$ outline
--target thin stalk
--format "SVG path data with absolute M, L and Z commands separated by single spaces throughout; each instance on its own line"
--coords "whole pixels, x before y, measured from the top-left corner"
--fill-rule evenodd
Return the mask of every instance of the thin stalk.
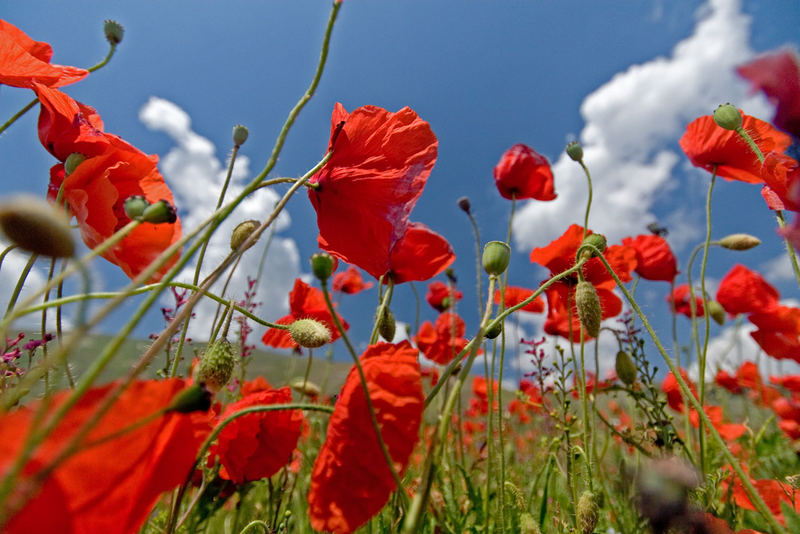
M 10 315 L 13 317 L 11 313 L 15 306 L 25 282 L 34 264 L 38 257 L 38 254 L 31 254 L 18 279 L 7 306 L 6 317 Z M 5 327 L 2 332 L 5 333 Z M 9 324 L 12 321 L 8 320 Z
M 786 246 L 787 252 L 789 256 L 796 279 L 800 286 L 800 268 L 794 248 L 788 238 L 784 237 L 784 241 Z M 783 213 L 780 209 L 775 212 L 778 223 L 780 229 L 785 229 L 786 224 Z
M 471 212 L 467 212 L 467 215 L 472 226 L 476 245 L 476 279 L 478 310 L 478 315 L 479 319 L 483 317 L 483 309 L 482 305 L 483 301 L 482 288 L 482 276 L 483 272 L 482 263 L 481 242 L 479 229 L 476 221 Z
M 386 290 L 376 312 L 376 319 L 370 337 L 369 345 L 377 343 L 378 339 L 380 326 L 384 319 L 384 315 L 389 311 L 389 307 L 393 293 L 394 284 L 392 278 L 388 277 Z M 333 309 L 331 303 L 331 313 L 334 313 Z

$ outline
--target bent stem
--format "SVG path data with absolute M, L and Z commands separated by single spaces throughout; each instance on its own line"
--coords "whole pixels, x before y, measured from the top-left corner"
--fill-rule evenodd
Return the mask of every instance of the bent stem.
M 794 248 L 788 238 L 784 237 L 785 244 L 792 266 L 795 277 L 800 286 L 800 268 Z M 780 230 L 785 229 L 786 224 L 782 210 L 776 210 L 776 216 Z

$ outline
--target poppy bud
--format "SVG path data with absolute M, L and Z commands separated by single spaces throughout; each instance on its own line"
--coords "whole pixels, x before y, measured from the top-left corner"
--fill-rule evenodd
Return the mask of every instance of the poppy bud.
M 383 308 L 383 313 L 378 328 L 379 333 L 382 338 L 390 342 L 394 339 L 396 331 L 396 322 L 392 311 L 387 307 Z
M 720 303 L 715 300 L 707 301 L 707 309 L 710 316 L 718 325 L 722 326 L 725 322 L 726 315 L 724 309 Z
M 718 126 L 727 130 L 736 130 L 742 127 L 743 119 L 741 113 L 738 109 L 729 103 L 727 103 L 717 107 L 713 113 L 713 119 Z
M 495 325 L 491 328 L 486 331 L 484 337 L 488 339 L 494 339 L 498 337 L 502 331 L 503 325 L 503 321 Z
M 601 304 L 597 293 L 594 287 L 591 283 L 584 280 L 579 282 L 576 287 L 575 296 L 577 311 L 580 321 L 589 336 L 595 338 L 599 336 L 602 315 Z
M 598 523 L 599 519 L 599 506 L 595 496 L 592 492 L 585 491 L 579 499 L 576 510 L 577 520 L 580 534 L 592 534 Z
M 316 397 L 320 395 L 321 391 L 320 387 L 316 384 L 301 377 L 299 377 L 292 380 L 289 385 L 295 391 L 308 397 Z
M 588 234 L 581 245 L 590 245 L 597 249 L 601 253 L 605 251 L 607 245 L 607 241 L 605 237 L 601 234 Z M 581 257 L 585 257 L 590 258 L 598 255 L 592 250 L 585 250 L 581 253 Z
M 141 215 L 141 221 L 154 224 L 167 223 L 175 223 L 177 219 L 177 211 L 175 207 L 166 200 L 160 200 L 151 204 L 145 208 Z
M 289 332 L 294 342 L 303 347 L 312 348 L 317 348 L 322 346 L 331 341 L 331 332 L 325 325 L 318 321 L 313 319 L 300 319 L 293 322 L 289 327 Z
M 229 381 L 235 368 L 235 349 L 228 340 L 222 339 L 213 343 L 207 347 L 201 359 L 197 370 L 196 377 L 197 382 L 204 383 L 209 390 L 215 392 L 221 390 Z
M 526 512 L 520 515 L 520 532 L 523 534 L 541 534 L 541 530 L 537 521 L 531 514 Z
M 312 255 L 310 259 L 311 267 L 313 273 L 317 279 L 323 282 L 327 280 L 331 276 L 337 265 L 337 260 L 329 254 L 325 252 L 320 252 Z
M 617 375 L 623 383 L 630 386 L 636 381 L 637 369 L 635 364 L 631 356 L 628 352 L 620 350 L 616 355 L 615 366 Z
M 582 147 L 578 141 L 572 141 L 566 145 L 566 152 L 570 158 L 574 161 L 578 162 L 582 161 L 583 157 L 583 151 Z
M 126 215 L 132 220 L 140 218 L 145 210 L 150 204 L 144 196 L 140 195 L 134 195 L 126 198 L 123 204 Z
M 113 46 L 118 45 L 123 40 L 124 29 L 121 24 L 113 20 L 109 19 L 104 21 L 104 25 L 103 28 L 105 36 L 108 42 Z
M 27 251 L 37 254 L 59 258 L 72 256 L 74 252 L 74 243 L 68 220 L 64 213 L 37 197 L 29 195 L 22 195 L 14 197 L 7 201 L 0 203 L 0 228 L 12 243 Z
M 506 243 L 499 241 L 490 241 L 485 245 L 482 257 L 482 266 L 489 275 L 497 276 L 506 271 L 510 261 L 510 248 Z
M 740 251 L 743 250 L 747 250 L 757 246 L 762 242 L 756 237 L 748 234 L 738 233 L 729 235 L 718 241 L 719 245 L 727 249 Z
M 465 213 L 470 214 L 471 210 L 471 204 L 469 198 L 465 196 L 466 197 L 462 197 L 457 200 L 458 205 Z
M 212 396 L 210 390 L 199 384 L 193 384 L 175 396 L 170 404 L 167 408 L 166 412 L 189 413 L 199 411 L 203 412 L 208 411 L 211 405 Z
M 260 227 L 261 223 L 256 220 L 247 220 L 238 224 L 234 229 L 231 235 L 230 244 L 231 250 L 234 251 L 238 249 L 252 233 Z M 251 248 L 258 240 L 254 240 L 245 250 Z
M 65 176 L 71 175 L 74 171 L 86 158 L 83 154 L 75 152 L 69 155 L 64 163 L 64 170 Z
M 243 145 L 246 141 L 249 135 L 249 131 L 246 126 L 240 125 L 236 125 L 233 129 L 233 141 L 235 146 L 239 147 Z

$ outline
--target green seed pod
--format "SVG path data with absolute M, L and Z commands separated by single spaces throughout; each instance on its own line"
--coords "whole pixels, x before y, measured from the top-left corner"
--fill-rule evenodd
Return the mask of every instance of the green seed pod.
M 331 276 L 337 265 L 337 260 L 332 256 L 326 252 L 320 252 L 312 255 L 310 259 L 312 272 L 318 280 L 324 282 Z
M 254 232 L 262 225 L 258 220 L 247 220 L 238 224 L 234 229 L 231 235 L 230 242 L 231 251 L 237 250 L 247 239 Z M 258 240 L 254 240 L 245 250 L 251 248 Z
M 753 248 L 756 246 L 760 245 L 761 241 L 756 237 L 748 234 L 740 233 L 729 235 L 719 240 L 719 245 L 726 249 L 739 251 L 746 250 Z
M 634 361 L 629 353 L 621 350 L 616 354 L 615 367 L 617 375 L 623 383 L 630 386 L 636 381 L 637 373 L 637 369 Z
M 488 339 L 495 339 L 501 334 L 503 326 L 503 321 L 495 325 L 491 328 L 485 332 L 484 337 Z
M 203 412 L 208 411 L 211 405 L 212 396 L 210 391 L 201 384 L 193 384 L 174 397 L 166 412 L 189 413 L 199 411 Z
M 599 519 L 599 506 L 595 496 L 592 492 L 585 491 L 579 499 L 576 510 L 577 520 L 580 534 L 592 534 L 598 523 Z
M 600 253 L 604 252 L 607 246 L 607 241 L 605 237 L 601 234 L 597 234 L 593 234 L 587 235 L 582 244 L 589 245 L 593 246 L 600 251 Z M 581 255 L 586 258 L 597 256 L 597 254 L 592 250 L 584 250 Z
M 29 252 L 56 258 L 64 258 L 73 256 L 75 246 L 67 217 L 63 212 L 37 197 L 30 195 L 18 195 L 0 203 L 0 228 L 12 243 Z
M 293 322 L 289 327 L 289 332 L 294 342 L 303 347 L 310 348 L 317 348 L 322 346 L 331 341 L 331 333 L 327 326 L 316 320 L 312 319 L 300 319 Z
M 575 295 L 575 300 L 579 319 L 584 328 L 589 336 L 594 338 L 598 337 L 600 330 L 602 315 L 601 304 L 597 293 L 594 287 L 590 282 L 584 281 L 580 281 L 577 285 Z
M 151 204 L 143 195 L 134 195 L 125 199 L 123 205 L 126 215 L 132 220 L 140 218 L 145 209 Z
M 236 125 L 233 129 L 233 141 L 235 146 L 239 147 L 243 145 L 246 141 L 249 135 L 249 131 L 246 126 L 240 125 Z
M 65 176 L 71 175 L 74 171 L 82 162 L 86 160 L 86 156 L 80 153 L 75 152 L 69 155 L 64 163 L 64 168 Z
M 223 388 L 229 381 L 234 371 L 236 360 L 236 351 L 230 342 L 224 339 L 214 342 L 206 348 L 198 366 L 196 376 L 196 380 L 200 383 L 204 383 L 210 391 L 215 392 Z
M 729 103 L 727 103 L 717 107 L 713 114 L 713 119 L 718 126 L 727 130 L 736 130 L 742 126 L 743 119 L 740 111 L 734 106 Z
M 302 377 L 299 377 L 292 380 L 289 384 L 293 390 L 299 393 L 312 398 L 319 396 L 321 392 L 321 388 L 316 384 Z
M 482 265 L 486 272 L 490 275 L 498 276 L 507 270 L 510 260 L 510 248 L 506 243 L 498 241 L 490 241 L 485 245 L 482 257 Z
M 566 147 L 566 152 L 570 158 L 574 161 L 578 162 L 582 161 L 583 157 L 583 151 L 582 147 L 578 141 L 573 141 L 568 143 Z
M 396 331 L 396 321 L 392 311 L 387 307 L 385 307 L 378 328 L 379 333 L 382 338 L 390 342 L 394 339 Z
M 715 300 L 707 301 L 707 310 L 710 316 L 717 324 L 721 326 L 725 323 L 726 315 L 725 311 L 721 304 Z
M 141 215 L 141 221 L 154 224 L 169 223 L 175 223 L 177 220 L 177 210 L 172 204 L 165 200 L 160 200 L 151 204 L 144 209 Z
M 124 29 L 122 25 L 115 21 L 110 19 L 104 21 L 103 29 L 106 38 L 109 43 L 114 46 L 118 45 L 122 41 L 124 33 Z

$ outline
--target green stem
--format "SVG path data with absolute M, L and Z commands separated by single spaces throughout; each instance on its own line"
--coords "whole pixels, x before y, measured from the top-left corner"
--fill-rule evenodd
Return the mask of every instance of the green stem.
M 591 177 L 590 173 L 588 169 L 582 160 L 578 161 L 585 173 L 587 179 L 588 191 L 588 199 L 584 218 L 583 239 L 585 239 L 588 228 L 588 222 L 593 196 L 593 189 Z
M 25 282 L 34 264 L 38 257 L 38 254 L 31 254 L 18 279 L 7 306 L 6 318 L 7 316 L 15 317 L 11 312 L 15 306 Z M 11 320 L 8 319 L 3 322 L 10 324 Z M 2 330 L 4 334 L 6 329 L 5 327 Z
M 483 301 L 482 288 L 482 276 L 483 272 L 482 263 L 481 242 L 479 229 L 476 220 L 470 211 L 467 215 L 472 226 L 475 239 L 476 249 L 476 279 L 478 310 L 478 314 L 479 320 L 483 315 L 483 310 L 482 305 Z
M 800 286 L 800 265 L 798 265 L 798 260 L 794 248 L 788 239 L 789 238 L 784 238 L 785 245 L 790 259 L 795 277 Z M 780 209 L 775 212 L 778 223 L 780 229 L 785 229 L 786 224 L 783 213 Z
M 394 283 L 390 275 L 387 279 L 386 290 L 376 312 L 375 324 L 374 325 L 370 336 L 369 345 L 372 345 L 378 342 L 379 333 L 380 327 L 384 319 L 384 314 L 388 312 L 393 293 Z M 334 314 L 332 306 L 330 311 Z

